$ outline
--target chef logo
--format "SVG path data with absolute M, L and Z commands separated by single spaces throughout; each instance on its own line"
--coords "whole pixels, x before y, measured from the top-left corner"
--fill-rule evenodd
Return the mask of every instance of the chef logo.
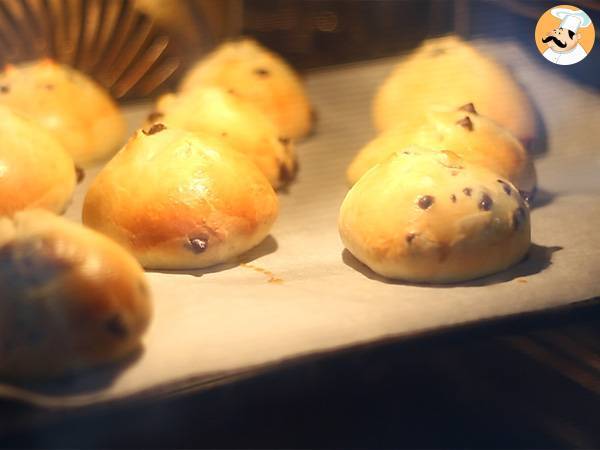
M 548 10 L 539 18 L 535 31 L 535 41 L 538 49 L 547 60 L 557 65 L 571 65 L 583 60 L 592 49 L 595 37 L 595 28 L 590 18 L 582 9 L 569 5 L 559 5 Z

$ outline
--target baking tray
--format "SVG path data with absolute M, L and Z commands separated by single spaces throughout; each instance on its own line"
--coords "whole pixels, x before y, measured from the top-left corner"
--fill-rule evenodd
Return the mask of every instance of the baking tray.
M 515 43 L 475 41 L 476 45 L 507 64 L 526 88 L 536 104 L 543 132 L 536 149 L 540 191 L 532 217 L 533 246 L 527 259 L 509 271 L 467 283 L 448 286 L 413 285 L 384 280 L 356 261 L 343 247 L 337 233 L 337 211 L 346 192 L 345 169 L 356 151 L 374 135 L 370 115 L 371 101 L 376 89 L 398 60 L 393 58 L 313 71 L 307 78 L 308 89 L 320 116 L 316 133 L 297 146 L 301 169 L 295 182 L 280 194 L 282 212 L 271 234 L 262 244 L 233 263 L 196 271 L 148 272 L 154 299 L 155 317 L 144 340 L 144 349 L 120 365 L 96 369 L 66 380 L 17 386 L 0 383 L 0 398 L 16 400 L 48 408 L 69 408 L 156 397 L 193 389 L 198 390 L 263 371 L 284 361 L 391 339 L 406 339 L 423 333 L 508 316 L 563 307 L 600 296 L 600 154 L 596 148 L 600 138 L 600 96 L 596 87 L 581 86 L 548 67 L 549 62 L 526 53 Z M 98 169 L 89 171 L 66 216 L 79 221 L 83 196 Z M 141 123 L 151 104 L 128 106 L 126 111 L 132 130 Z

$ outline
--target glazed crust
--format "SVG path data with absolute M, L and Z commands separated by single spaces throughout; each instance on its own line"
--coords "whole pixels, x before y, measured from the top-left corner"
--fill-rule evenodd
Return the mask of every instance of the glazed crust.
M 0 376 L 12 378 L 28 378 L 49 377 L 117 360 L 132 352 L 140 345 L 140 338 L 149 323 L 151 312 L 148 286 L 141 268 L 134 258 L 115 243 L 98 233 L 42 210 L 29 210 L 14 214 L 13 218 L 0 218 L 0 332 Z
M 501 271 L 520 261 L 527 253 L 530 243 L 529 209 L 515 187 L 508 181 L 484 168 L 467 163 L 451 152 L 436 152 L 410 148 L 393 154 L 386 160 L 370 169 L 349 191 L 342 205 L 339 220 L 339 230 L 343 243 L 354 256 L 377 273 L 386 277 L 415 282 L 447 283 L 468 280 Z
M 412 145 L 435 150 L 450 150 L 468 162 L 486 167 L 514 184 L 530 198 L 536 187 L 536 173 L 532 160 L 523 146 L 512 134 L 492 121 L 470 110 L 475 110 L 476 105 L 468 104 L 456 110 L 429 111 L 422 120 L 415 123 L 405 122 L 382 133 L 360 150 L 348 168 L 347 177 L 350 184 L 354 184 L 370 167 L 386 159 L 398 150 Z
M 257 245 L 267 236 L 278 214 L 278 199 L 267 179 L 250 160 L 212 136 L 172 129 L 156 124 L 151 129 L 138 131 L 127 144 L 108 164 L 93 182 L 85 198 L 83 210 L 83 222 L 113 238 L 131 251 L 146 268 L 177 269 L 206 267 L 229 260 Z
M 455 36 L 427 40 L 422 46 L 397 65 L 393 72 L 380 87 L 375 98 L 373 111 L 375 126 L 380 130 L 385 130 L 414 118 L 422 118 L 431 107 L 440 106 L 454 109 L 468 103 L 475 104 L 479 113 L 493 120 L 514 134 L 527 147 L 535 137 L 535 118 L 533 108 L 528 98 L 508 71 L 503 67 L 478 51 L 466 42 Z
M 293 176 L 296 166 L 296 161 L 292 141 L 286 138 L 278 136 L 278 130 L 264 114 L 250 103 L 241 99 L 236 95 L 215 86 L 196 87 L 179 95 L 168 94 L 161 97 L 156 104 L 155 111 L 148 117 L 151 123 L 161 122 L 167 126 L 180 128 L 193 132 L 203 132 L 220 138 L 231 147 L 247 155 L 259 168 L 274 188 L 278 188 Z
M 180 90 L 185 91 L 201 85 L 217 85 L 232 91 L 240 97 L 252 103 L 272 120 L 279 130 L 280 136 L 290 138 L 300 138 L 310 131 L 313 121 L 310 104 L 300 79 L 290 66 L 280 57 L 249 38 L 237 41 L 225 43 L 192 67 L 183 80 Z
M 64 211 L 71 199 L 76 183 L 75 165 L 71 157 L 53 137 L 36 124 L 14 113 L 7 107 L 0 105 L 0 133 L 2 140 L 0 147 L 0 215 L 7 215 L 26 208 L 42 208 L 59 213 Z
M 126 128 L 124 119 L 116 105 L 105 91 L 91 79 L 79 72 L 48 60 L 16 66 L 8 66 L 0 75 L 0 103 L 8 106 L 42 126 L 60 142 L 79 166 L 88 166 L 109 156 L 118 149 L 124 138 Z

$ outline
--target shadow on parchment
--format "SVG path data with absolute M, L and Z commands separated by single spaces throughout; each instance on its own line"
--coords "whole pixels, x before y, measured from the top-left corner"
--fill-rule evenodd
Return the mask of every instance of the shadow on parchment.
M 526 145 L 526 148 L 533 158 L 536 159 L 541 157 L 547 153 L 548 149 L 548 141 L 547 128 L 538 106 L 529 95 L 530 102 L 531 101 L 534 113 L 535 127 L 535 135 L 531 142 Z
M 283 182 L 281 186 L 276 189 L 277 194 L 284 195 L 290 195 L 292 187 L 299 181 L 300 167 L 300 163 L 296 158 L 292 172 L 285 172 L 281 175 Z
M 557 193 L 553 192 L 543 189 L 538 188 L 532 201 L 531 202 L 530 206 L 532 210 L 535 209 L 544 207 L 553 202 L 558 195 Z
M 126 368 L 130 366 L 140 359 L 144 352 L 143 346 L 118 362 L 70 372 L 69 374 L 60 376 L 46 380 L 35 380 L 29 381 L 18 379 L 0 379 L 0 385 L 12 386 L 38 394 L 53 396 L 76 395 L 97 392 L 110 386 Z
M 166 274 L 185 274 L 199 277 L 207 274 L 220 272 L 226 270 L 239 266 L 241 264 L 249 263 L 260 257 L 273 253 L 278 249 L 278 243 L 270 234 L 257 246 L 253 248 L 229 262 L 224 263 L 201 269 L 171 270 L 149 269 L 147 272 L 161 273 Z
M 507 282 L 520 278 L 530 276 L 541 272 L 547 268 L 552 264 L 552 257 L 554 253 L 564 248 L 557 246 L 550 247 L 537 245 L 532 243 L 529 251 L 525 258 L 518 264 L 510 268 L 499 273 L 464 282 L 443 284 L 439 283 L 416 283 L 405 281 L 388 279 L 375 273 L 368 267 L 359 261 L 345 248 L 342 253 L 342 259 L 345 264 L 364 275 L 367 278 L 389 284 L 406 285 L 411 286 L 441 288 L 464 287 L 478 287 L 485 286 Z

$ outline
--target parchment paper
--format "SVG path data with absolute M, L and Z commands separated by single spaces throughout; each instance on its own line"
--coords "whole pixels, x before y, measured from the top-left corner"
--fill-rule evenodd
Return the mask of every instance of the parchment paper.
M 70 407 L 166 394 L 191 387 L 201 388 L 284 360 L 390 338 L 406 338 L 421 332 L 498 317 L 563 306 L 600 295 L 600 151 L 600 100 L 597 88 L 580 86 L 556 72 L 550 72 L 546 61 L 523 52 L 515 45 L 492 46 L 477 42 L 510 67 L 534 99 L 546 129 L 547 151 L 536 161 L 541 189 L 537 206 L 532 214 L 534 244 L 529 259 L 507 272 L 465 284 L 442 287 L 409 285 L 382 280 L 343 251 L 336 225 L 339 206 L 347 189 L 343 173 L 354 153 L 374 135 L 370 115 L 371 100 L 377 86 L 390 71 L 397 58 L 315 71 L 306 80 L 320 119 L 316 133 L 297 147 L 301 168 L 298 178 L 281 196 L 281 215 L 269 239 L 241 259 L 248 265 L 232 264 L 194 272 L 148 273 L 154 297 L 155 317 L 144 340 L 145 350 L 120 366 L 94 370 L 65 381 L 18 387 L 0 384 L 0 397 L 17 399 L 48 407 Z M 78 221 L 84 192 L 96 171 L 90 171 L 80 188 L 67 216 Z M 138 125 L 150 106 L 144 105 L 127 109 L 132 126 Z

